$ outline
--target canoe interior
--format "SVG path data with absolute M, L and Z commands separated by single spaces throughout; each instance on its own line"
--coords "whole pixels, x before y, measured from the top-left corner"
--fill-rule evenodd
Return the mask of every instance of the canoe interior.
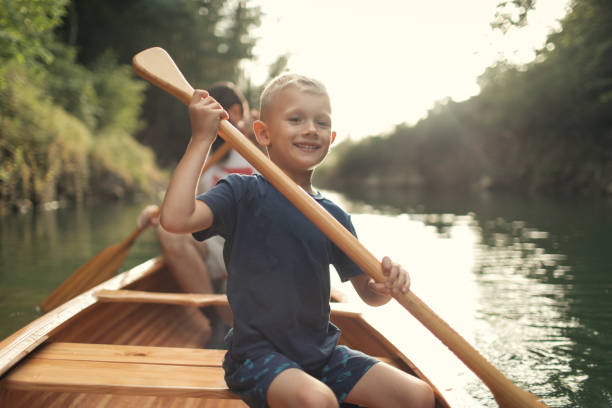
M 205 348 L 211 331 L 208 321 L 196 307 L 156 304 L 130 303 L 94 303 L 52 332 L 45 343 L 56 342 L 167 347 Z M 164 396 L 145 396 L 66 392 L 55 392 L 6 389 L 0 381 L 0 406 L 13 407 L 208 407 L 246 407 L 240 400 L 191 398 Z M 423 378 L 422 374 L 401 352 L 357 314 L 350 312 L 337 312 L 332 314 L 332 321 L 342 330 L 341 343 L 374 356 L 379 357 L 405 371 Z M 180 292 L 179 288 L 161 262 L 161 267 L 128 285 L 124 289 L 164 292 Z M 436 407 L 448 407 L 443 397 L 438 393 Z

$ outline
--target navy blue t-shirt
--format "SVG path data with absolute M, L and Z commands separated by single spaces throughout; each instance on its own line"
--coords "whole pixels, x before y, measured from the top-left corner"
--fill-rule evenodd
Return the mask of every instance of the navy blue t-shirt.
M 351 260 L 273 186 L 261 175 L 248 176 L 232 174 L 223 179 L 212 189 L 197 197 L 210 207 L 214 215 L 213 225 L 208 229 L 193 234 L 196 239 L 203 240 L 215 235 L 225 237 L 224 258 L 228 273 L 227 293 L 234 317 L 234 327 L 229 339 L 229 349 L 234 359 L 246 359 L 249 352 L 270 349 L 280 352 L 305 368 L 317 366 L 326 360 L 337 343 L 340 332 L 329 320 L 330 278 L 329 264 L 333 264 L 343 282 L 364 272 Z M 355 231 L 348 214 L 329 200 L 318 194 L 312 197 L 355 236 Z

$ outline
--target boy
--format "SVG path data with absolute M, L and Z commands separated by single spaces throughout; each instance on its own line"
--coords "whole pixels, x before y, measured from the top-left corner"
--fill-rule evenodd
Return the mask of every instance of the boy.
M 189 106 L 192 129 L 192 138 L 172 178 L 164 201 L 161 222 L 165 229 L 177 232 L 195 231 L 194 236 L 199 240 L 217 234 L 226 238 L 224 257 L 228 270 L 228 297 L 234 316 L 234 327 L 227 337 L 228 351 L 224 361 L 225 377 L 229 387 L 252 407 L 336 407 L 344 403 L 384 407 L 434 407 L 433 391 L 424 382 L 359 352 L 337 345 L 339 330 L 329 322 L 329 263 L 334 265 L 343 281 L 350 280 L 364 302 L 375 306 L 387 303 L 393 292 L 409 290 L 409 277 L 406 271 L 385 256 L 382 264 L 387 283 L 375 283 L 273 187 L 261 176 L 228 176 L 208 192 L 194 199 L 198 176 L 217 131 L 219 120 L 228 116 L 221 106 L 204 91 L 196 90 Z M 258 143 L 267 148 L 271 160 L 354 234 L 349 215 L 314 191 L 310 182 L 314 168 L 324 160 L 332 141 L 330 100 L 324 86 L 318 82 L 302 76 L 287 74 L 276 78 L 266 87 L 261 98 L 260 119 L 253 124 Z

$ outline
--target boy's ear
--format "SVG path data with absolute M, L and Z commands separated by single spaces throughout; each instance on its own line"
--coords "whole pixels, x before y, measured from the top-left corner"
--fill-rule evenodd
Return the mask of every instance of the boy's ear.
M 266 123 L 260 120 L 256 120 L 253 124 L 253 128 L 257 142 L 262 146 L 268 146 L 270 143 L 270 139 L 268 129 Z
M 336 136 L 337 135 L 335 131 L 332 131 L 331 138 L 331 140 L 330 145 L 334 143 Z

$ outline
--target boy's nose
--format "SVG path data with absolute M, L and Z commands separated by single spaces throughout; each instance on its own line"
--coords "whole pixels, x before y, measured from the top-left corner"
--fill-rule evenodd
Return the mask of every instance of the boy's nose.
M 314 120 L 307 120 L 305 123 L 305 130 L 307 134 L 316 134 L 317 132 L 317 128 Z

